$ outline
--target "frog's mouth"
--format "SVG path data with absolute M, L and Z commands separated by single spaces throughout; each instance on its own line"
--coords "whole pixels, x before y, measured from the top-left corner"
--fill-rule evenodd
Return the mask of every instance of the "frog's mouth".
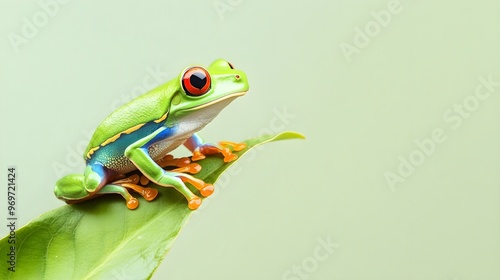
M 248 92 L 246 91 L 241 91 L 243 92 L 238 92 L 231 94 L 225 96 L 211 101 L 201 105 L 186 109 L 185 111 L 188 112 L 192 111 L 196 111 L 207 107 L 211 107 L 213 105 L 217 103 L 221 103 L 225 105 L 222 107 L 224 107 L 237 97 L 245 95 Z

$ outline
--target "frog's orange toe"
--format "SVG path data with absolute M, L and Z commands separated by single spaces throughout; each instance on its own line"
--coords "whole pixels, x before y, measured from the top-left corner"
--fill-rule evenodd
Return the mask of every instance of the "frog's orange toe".
M 194 151 L 191 159 L 192 161 L 196 161 L 200 160 L 205 159 L 205 155 L 203 154 L 198 150 Z
M 168 170 L 171 172 L 184 173 L 197 174 L 203 168 L 197 163 L 191 163 L 189 164 L 172 170 Z
M 246 148 L 246 143 L 239 143 L 227 141 L 222 141 L 218 143 L 223 147 L 230 147 L 234 150 L 232 151 L 240 151 Z
M 127 207 L 128 209 L 133 210 L 137 208 L 139 204 L 138 200 L 136 198 L 132 197 L 131 199 L 127 201 Z
M 191 160 L 187 157 L 183 157 L 178 159 L 177 160 L 177 166 L 180 167 L 186 166 L 190 164 L 191 162 Z
M 246 148 L 247 144 L 246 146 L 246 143 L 237 143 L 237 145 L 233 146 L 234 151 L 240 151 Z
M 200 164 L 195 163 L 191 163 L 185 166 L 186 167 L 188 168 L 188 173 L 195 174 L 196 174 L 200 171 L 201 171 L 202 168 Z
M 239 157 L 235 154 L 231 154 L 233 153 L 229 154 L 228 154 L 224 156 L 224 162 L 231 162 L 237 159 Z
M 140 178 L 140 184 L 144 186 L 148 184 L 150 180 L 145 176 L 143 174 Z M 134 183 L 134 184 L 138 184 L 136 183 L 138 182 Z
M 195 197 L 190 200 L 189 200 L 188 204 L 188 208 L 192 210 L 194 210 L 198 209 L 201 204 L 201 198 L 200 198 L 196 196 Z
M 149 187 L 144 189 L 143 197 L 148 201 L 151 201 L 155 199 L 158 194 L 158 190 L 153 188 L 149 188 Z
M 133 176 L 132 174 L 129 178 L 129 181 L 130 179 L 131 183 L 136 184 L 138 183 L 140 179 L 138 178 L 140 178 L 139 175 L 135 174 Z
M 211 195 L 212 193 L 213 195 L 214 190 L 214 186 L 211 184 L 206 184 L 206 186 L 201 189 L 200 192 L 202 196 L 207 197 Z

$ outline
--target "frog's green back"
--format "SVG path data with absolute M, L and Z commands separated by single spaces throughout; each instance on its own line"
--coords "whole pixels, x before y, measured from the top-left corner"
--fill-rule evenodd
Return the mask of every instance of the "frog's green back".
M 176 80 L 173 80 L 152 90 L 149 92 L 140 96 L 117 109 L 102 121 L 95 131 L 83 155 L 84 159 L 88 159 L 87 155 L 89 151 L 94 150 L 106 141 L 110 141 L 110 139 L 127 130 L 150 121 L 162 119 L 169 109 L 171 99 L 176 89 L 174 84 Z

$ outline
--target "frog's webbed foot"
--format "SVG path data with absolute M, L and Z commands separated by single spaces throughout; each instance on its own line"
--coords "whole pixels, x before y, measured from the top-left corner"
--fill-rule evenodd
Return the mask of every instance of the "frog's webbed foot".
M 173 169 L 177 172 L 185 173 L 196 174 L 201 170 L 201 166 L 200 165 L 196 163 L 192 163 L 190 159 L 187 157 L 178 158 L 174 158 L 173 156 L 168 154 L 164 157 L 156 162 L 160 166 L 163 168 L 168 167 L 177 167 L 177 169 Z
M 187 157 L 178 158 L 174 158 L 174 156 L 168 154 L 156 162 L 159 166 L 163 168 L 168 167 L 178 167 L 174 169 L 168 169 L 168 171 L 182 173 L 196 174 L 203 168 L 197 163 L 192 163 L 190 159 Z M 143 186 L 148 184 L 150 180 L 145 176 L 141 175 L 139 182 Z
M 204 144 L 194 149 L 192 157 L 192 161 L 197 161 L 205 158 L 206 155 L 221 153 L 224 157 L 224 162 L 230 162 L 235 160 L 239 157 L 232 151 L 241 151 L 246 147 L 246 143 L 238 143 L 226 141 L 222 141 L 218 143 L 220 147 L 210 144 Z
M 100 190 L 99 193 L 106 193 L 110 192 L 114 193 L 118 193 L 124 197 L 127 202 L 127 206 L 129 209 L 133 209 L 137 208 L 139 201 L 131 195 L 126 189 L 131 189 L 140 194 L 147 201 L 151 201 L 157 197 L 159 191 L 153 188 L 138 186 L 140 179 L 139 175 L 135 174 L 126 178 L 115 181 L 107 185 Z

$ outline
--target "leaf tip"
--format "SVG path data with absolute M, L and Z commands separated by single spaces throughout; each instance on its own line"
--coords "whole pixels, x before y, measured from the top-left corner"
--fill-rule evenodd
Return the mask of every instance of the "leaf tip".
M 276 134 L 275 140 L 294 139 L 304 139 L 305 141 L 306 137 L 302 134 L 297 132 L 291 131 L 286 131 L 282 132 L 277 135 Z

